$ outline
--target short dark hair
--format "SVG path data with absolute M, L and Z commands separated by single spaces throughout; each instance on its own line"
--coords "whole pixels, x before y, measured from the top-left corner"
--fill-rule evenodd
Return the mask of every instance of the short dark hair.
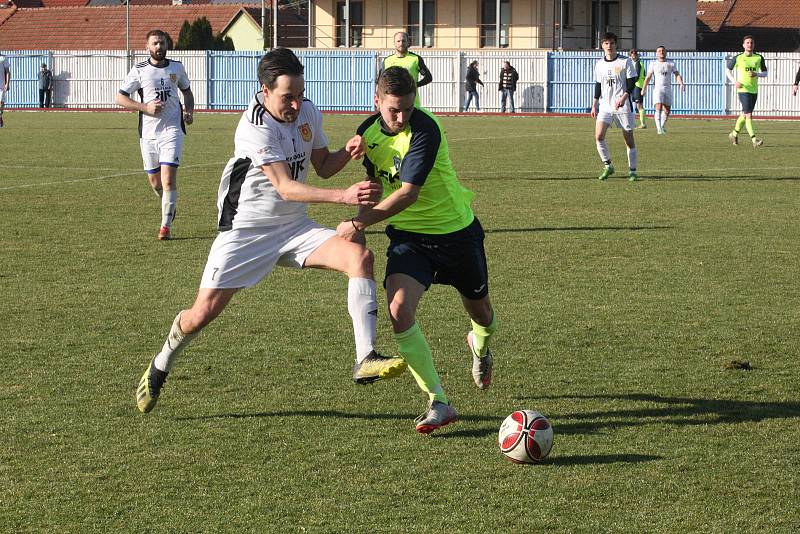
M 155 36 L 163 38 L 164 40 L 168 42 L 169 40 L 167 34 L 163 31 L 159 29 L 154 29 L 149 31 L 146 35 L 146 42 L 147 40 L 148 42 L 150 37 Z
M 754 40 L 752 41 L 755 42 L 755 37 L 754 39 L 753 35 L 746 35 L 742 38 L 742 42 L 743 42 L 748 39 Z
M 601 43 L 605 41 L 612 41 L 617 44 L 617 35 L 612 32 L 606 32 L 604 33 L 603 33 L 600 39 Z
M 282 75 L 298 76 L 302 76 L 304 72 L 304 67 L 292 50 L 285 48 L 275 48 L 260 58 L 257 71 L 259 84 L 265 86 L 270 89 L 274 88 L 278 77 Z
M 378 78 L 376 91 L 379 97 L 390 95 L 402 97 L 411 94 L 416 94 L 417 88 L 416 83 L 405 68 L 397 66 L 393 66 L 383 70 Z
M 659 48 L 663 48 L 666 52 L 666 47 L 664 45 L 660 45 L 656 47 L 656 52 Z

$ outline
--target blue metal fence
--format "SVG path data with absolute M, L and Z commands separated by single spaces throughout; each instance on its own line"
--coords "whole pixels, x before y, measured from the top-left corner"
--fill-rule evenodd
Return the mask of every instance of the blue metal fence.
M 12 85 L 5 102 L 8 108 L 34 107 L 38 105 L 37 73 L 42 62 L 51 65 L 56 77 L 57 97 L 55 104 L 70 108 L 113 107 L 116 83 L 106 79 L 117 77 L 121 84 L 126 64 L 131 60 L 124 51 L 85 52 L 77 53 L 34 50 L 6 52 L 12 68 Z M 305 66 L 306 94 L 320 109 L 339 111 L 369 111 L 373 109 L 374 78 L 381 50 L 319 50 L 307 49 L 296 51 Z M 176 51 L 170 54 L 177 59 L 189 59 L 195 63 L 192 71 L 197 107 L 218 110 L 245 109 L 258 87 L 256 68 L 261 52 L 233 51 L 184 52 Z M 594 92 L 593 69 L 602 54 L 597 51 L 532 52 L 525 62 L 521 52 L 516 52 L 515 63 L 524 66 L 530 63 L 542 74 L 537 82 L 547 96 L 538 108 L 553 113 L 583 113 L 588 111 Z M 730 84 L 725 75 L 725 53 L 678 52 L 670 55 L 686 82 L 687 88 L 683 93 L 676 86 L 673 112 L 677 114 L 720 115 L 732 113 L 729 94 Z M 762 106 L 758 112 L 767 115 L 794 115 L 799 113 L 797 100 L 786 97 L 800 54 L 784 54 L 779 56 L 769 55 L 770 66 L 782 65 L 788 68 L 771 68 L 770 83 L 763 82 L 764 101 L 773 102 L 770 107 Z M 452 92 L 430 95 L 429 107 L 445 111 L 459 111 L 461 102 Z M 433 75 L 443 84 L 452 83 L 457 89 L 462 82 L 460 72 L 439 68 Z M 490 51 L 470 51 L 469 58 L 476 57 L 489 64 L 496 59 Z M 645 107 L 650 113 L 653 109 L 652 90 L 647 92 Z M 100 73 L 96 76 L 74 78 L 77 70 Z M 655 60 L 653 52 L 641 54 L 646 65 Z M 76 82 L 85 84 L 76 92 Z M 201 69 L 204 53 L 205 65 Z
M 722 115 L 726 113 L 726 102 L 725 93 L 726 81 L 724 61 L 725 53 L 699 53 L 689 52 L 670 55 L 668 59 L 674 61 L 677 69 L 686 83 L 686 92 L 680 91 L 679 86 L 675 83 L 673 113 L 678 114 L 705 115 Z M 548 52 L 548 111 L 556 113 L 580 113 L 589 111 L 594 93 L 594 65 L 602 56 L 602 52 Z M 646 92 L 644 106 L 647 111 L 653 111 L 652 86 Z M 645 70 L 651 62 L 656 60 L 654 52 L 640 54 Z

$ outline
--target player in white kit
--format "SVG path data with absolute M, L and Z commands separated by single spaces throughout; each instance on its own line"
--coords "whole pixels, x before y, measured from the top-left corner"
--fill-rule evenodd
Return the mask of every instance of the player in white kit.
M 598 179 L 605 180 L 615 172 L 611 159 L 609 149 L 605 138 L 608 128 L 613 124 L 622 129 L 622 134 L 626 145 L 629 165 L 629 181 L 637 181 L 637 150 L 635 144 L 633 131 L 635 120 L 631 96 L 637 77 L 637 73 L 632 61 L 628 58 L 617 54 L 616 43 L 616 34 L 606 32 L 601 39 L 604 57 L 597 62 L 594 69 L 595 81 L 595 92 L 590 115 L 596 119 L 595 135 L 597 149 L 605 168 Z
M 291 50 L 277 47 L 259 61 L 258 76 L 261 87 L 240 120 L 235 135 L 235 152 L 223 171 L 218 196 L 219 234 L 212 245 L 194 305 L 178 314 L 161 351 L 154 357 L 141 379 L 135 395 L 140 412 L 149 412 L 155 405 L 168 372 L 177 357 L 202 328 L 219 315 L 239 289 L 254 286 L 277 266 L 326 269 L 343 272 L 349 277 L 347 305 L 353 322 L 357 364 L 354 370 L 354 382 L 366 383 L 399 375 L 407 365 L 403 359 L 380 356 L 374 349 L 377 324 L 376 286 L 373 276 L 373 254 L 364 246 L 365 238 L 352 242 L 337 236 L 335 230 L 322 227 L 306 215 L 306 203 L 330 203 L 365 206 L 374 206 L 381 196 L 380 186 L 368 180 L 359 182 L 346 189 L 324 189 L 305 184 L 311 165 L 320 177 L 327 178 L 340 171 L 351 159 L 363 157 L 365 146 L 360 136 L 351 137 L 344 149 L 331 153 L 322 126 L 322 115 L 312 102 L 304 99 L 303 66 Z
M 4 120 L 3 116 L 5 104 L 5 97 L 10 87 L 11 73 L 9 63 L 6 57 L 0 54 L 0 128 L 4 127 Z
M 146 46 L 151 58 L 134 66 L 128 74 L 116 97 L 116 103 L 126 109 L 139 112 L 139 130 L 141 151 L 145 170 L 153 190 L 161 199 L 162 213 L 158 239 L 167 241 L 170 237 L 178 199 L 177 182 L 177 169 L 180 164 L 185 129 L 185 125 L 193 122 L 194 99 L 187 74 L 181 62 L 166 59 L 167 47 L 166 34 L 160 30 L 153 30 L 147 33 Z M 140 102 L 130 98 L 134 92 L 138 93 Z M 179 93 L 183 93 L 185 109 L 181 105 Z
M 685 91 L 685 84 L 683 79 L 672 61 L 666 60 L 666 51 L 664 46 L 659 46 L 656 50 L 657 61 L 650 63 L 642 91 L 642 95 L 646 94 L 648 84 L 651 78 L 654 80 L 653 100 L 655 104 L 655 113 L 654 118 L 658 134 L 666 134 L 665 125 L 669 116 L 673 102 L 673 88 L 672 81 L 674 76 L 680 85 L 681 91 Z

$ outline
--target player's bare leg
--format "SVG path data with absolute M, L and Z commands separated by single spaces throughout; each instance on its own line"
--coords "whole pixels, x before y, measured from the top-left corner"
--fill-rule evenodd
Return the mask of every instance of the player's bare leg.
M 356 353 L 356 360 L 353 370 L 353 380 L 359 384 L 368 384 L 378 380 L 392 378 L 400 375 L 406 369 L 406 363 L 403 359 L 383 356 L 375 350 L 377 330 L 377 292 L 373 274 L 374 258 L 373 253 L 363 245 L 334 236 L 326 241 L 306 259 L 304 267 L 334 270 L 348 275 L 348 310 L 353 323 Z
M 137 408 L 145 414 L 155 407 L 168 374 L 177 358 L 199 332 L 222 312 L 238 289 L 217 289 L 201 288 L 198 292 L 195 302 L 190 309 L 179 312 L 172 325 L 161 351 L 153 358 L 140 380 L 136 393 Z

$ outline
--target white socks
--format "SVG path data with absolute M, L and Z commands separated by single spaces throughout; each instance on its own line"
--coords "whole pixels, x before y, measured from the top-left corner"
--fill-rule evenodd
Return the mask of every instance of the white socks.
M 174 219 L 178 196 L 178 191 L 174 189 L 172 190 L 164 190 L 162 198 L 162 219 L 161 226 L 164 227 L 171 228 Z
M 627 147 L 627 154 L 629 165 L 630 170 L 635 171 L 637 168 L 637 157 L 638 153 L 637 148 L 631 148 Z
M 376 338 L 377 322 L 377 309 L 376 284 L 374 280 L 363 278 L 350 278 L 348 284 L 348 311 L 352 319 L 353 325 L 356 349 L 356 360 L 359 364 L 373 351 Z
M 607 143 L 605 139 L 601 141 L 596 141 L 597 149 L 599 155 L 600 155 L 601 159 L 604 163 L 610 161 L 610 155 Z
M 180 328 L 180 319 L 181 313 L 179 313 L 174 320 L 168 336 L 161 351 L 154 359 L 154 364 L 156 368 L 162 371 L 169 372 L 175 360 L 191 341 L 199 332 L 188 334 L 184 334 Z

